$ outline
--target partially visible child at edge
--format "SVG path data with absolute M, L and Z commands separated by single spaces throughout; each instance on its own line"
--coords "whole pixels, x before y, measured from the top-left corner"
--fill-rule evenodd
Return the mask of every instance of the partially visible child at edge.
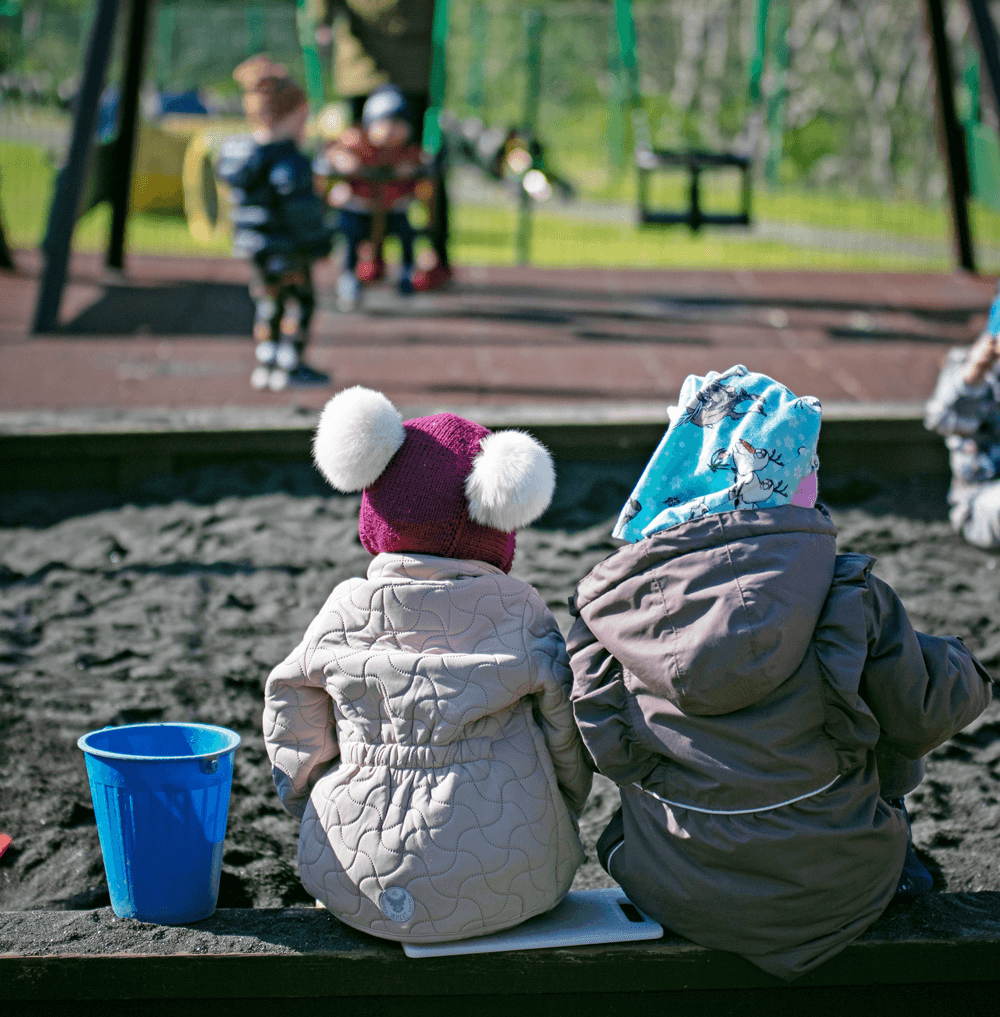
M 992 551 L 1000 550 L 1000 337 L 1000 298 L 998 294 L 991 307 L 986 328 L 972 346 L 952 349 L 946 359 L 925 410 L 925 426 L 943 435 L 948 446 L 952 476 L 948 499 L 951 507 L 949 515 L 953 528 L 971 544 Z
M 864 931 L 896 896 L 928 891 L 933 881 L 913 851 L 904 799 L 923 777 L 923 756 L 975 719 L 989 703 L 991 678 L 959 638 L 915 632 L 896 593 L 871 572 L 875 559 L 860 553 L 836 554 L 836 528 L 816 497 L 821 406 L 816 398 L 798 398 L 774 380 L 738 365 L 722 373 L 687 377 L 667 431 L 618 519 L 614 534 L 627 542 L 578 583 L 573 610 L 577 616 L 569 637 L 575 718 L 595 767 L 621 786 L 622 806 L 598 842 L 598 860 L 637 905 L 667 927 L 706 947 L 737 952 L 771 974 L 790 980 L 832 957 Z
M 350 126 L 313 163 L 318 177 L 343 177 L 329 190 L 328 203 L 339 211 L 338 227 L 345 235 L 347 243 L 345 263 L 338 281 L 338 305 L 344 311 L 352 310 L 359 301 L 361 284 L 379 281 L 386 271 L 381 248 L 386 235 L 399 237 L 402 257 L 396 286 L 403 295 L 413 292 L 415 230 L 410 222 L 407 211 L 420 186 L 429 187 L 420 146 L 411 141 L 410 105 L 401 91 L 390 84 L 375 90 L 363 104 L 361 127 Z
M 505 929 L 555 906 L 567 892 L 584 855 L 576 825 L 593 779 L 571 714 L 569 661 L 556 621 L 533 586 L 510 576 L 517 529 L 542 515 L 553 493 L 554 470 L 547 450 L 523 432 L 495 432 L 447 412 L 404 422 L 385 395 L 357 386 L 330 399 L 318 424 L 313 455 L 322 473 L 341 491 L 361 491 L 360 542 L 374 555 L 365 577 L 346 580 L 334 589 L 295 650 L 273 670 L 266 684 L 263 727 L 276 786 L 285 808 L 300 819 L 299 874 L 309 893 L 347 925 L 387 939 L 424 943 L 468 938 Z
M 329 376 L 305 363 L 303 357 L 315 303 L 311 274 L 312 262 L 330 253 L 332 231 L 325 225 L 323 201 L 314 193 L 310 160 L 298 150 L 308 113 L 306 95 L 281 67 L 264 54 L 240 64 L 232 75 L 244 92 L 244 108 L 253 132 L 252 138 L 229 138 L 223 145 L 215 168 L 219 178 L 231 187 L 234 253 L 250 260 L 252 279 L 250 289 L 255 305 L 254 337 L 257 364 L 251 376 L 252 387 L 275 389 L 329 384 Z

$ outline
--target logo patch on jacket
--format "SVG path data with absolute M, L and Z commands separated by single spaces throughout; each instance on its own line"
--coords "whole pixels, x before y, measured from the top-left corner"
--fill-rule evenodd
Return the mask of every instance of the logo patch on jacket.
M 398 887 L 390 887 L 381 894 L 379 900 L 379 906 L 384 915 L 392 921 L 405 922 L 411 918 L 415 909 L 415 903 L 413 897 L 406 889 Z

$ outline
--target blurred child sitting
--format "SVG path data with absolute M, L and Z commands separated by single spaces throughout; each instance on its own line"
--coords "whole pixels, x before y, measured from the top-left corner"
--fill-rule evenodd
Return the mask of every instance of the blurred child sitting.
M 250 259 L 252 268 L 251 295 L 255 302 L 256 367 L 250 379 L 253 387 L 275 389 L 329 384 L 329 376 L 308 366 L 302 359 L 315 302 L 311 278 L 311 263 L 330 253 L 332 230 L 325 225 L 323 202 L 313 192 L 310 162 L 298 148 L 308 114 L 305 92 L 289 78 L 283 66 L 272 63 L 266 55 L 255 56 L 238 66 L 232 75 L 244 92 L 244 108 L 254 136 L 226 139 L 216 166 L 216 175 L 231 188 L 234 254 Z
M 352 310 L 359 300 L 361 283 L 375 282 L 383 277 L 385 270 L 381 249 L 384 236 L 397 235 L 402 246 L 402 262 L 397 284 L 400 293 L 409 294 L 413 289 L 414 246 L 415 232 L 408 218 L 407 210 L 426 176 L 421 148 L 411 141 L 412 131 L 409 103 L 401 91 L 388 84 L 373 92 L 364 103 L 361 127 L 350 127 L 317 159 L 314 168 L 319 177 L 342 177 L 329 191 L 328 203 L 339 210 L 339 226 L 348 241 L 344 270 L 338 282 L 338 304 L 342 310 Z

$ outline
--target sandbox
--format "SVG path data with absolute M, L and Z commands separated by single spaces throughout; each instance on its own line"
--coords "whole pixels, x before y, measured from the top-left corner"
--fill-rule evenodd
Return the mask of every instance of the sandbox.
M 297 821 L 283 811 L 273 787 L 260 729 L 264 679 L 291 649 L 335 583 L 364 572 L 369 557 L 356 536 L 358 498 L 331 496 L 309 465 L 250 463 L 196 470 L 166 481 L 157 499 L 84 511 L 55 496 L 18 494 L 6 502 L 11 525 L 0 531 L 0 600 L 5 645 L 0 659 L 3 829 L 14 841 L 0 862 L 0 910 L 104 908 L 109 903 L 89 790 L 76 740 L 82 733 L 109 724 L 156 720 L 205 722 L 228 726 L 240 733 L 219 902 L 221 908 L 311 906 L 296 874 Z M 900 593 L 917 629 L 962 636 L 990 670 L 1000 665 L 1000 559 L 963 544 L 948 527 L 941 485 L 913 482 L 885 486 L 861 505 L 833 505 L 841 548 L 876 555 L 875 571 Z M 1000 703 L 994 703 L 972 726 L 930 754 L 925 782 L 908 799 L 917 849 L 941 891 L 1000 891 L 1000 862 L 996 849 L 1000 816 Z M 538 588 L 564 628 L 570 623 L 566 600 L 578 579 L 612 550 L 611 515 L 627 493 L 638 463 L 624 460 L 616 464 L 563 463 L 557 503 L 539 526 L 519 534 L 514 573 Z M 581 824 L 589 858 L 578 874 L 574 888 L 609 885 L 593 856 L 593 844 L 617 805 L 617 788 L 599 777 Z

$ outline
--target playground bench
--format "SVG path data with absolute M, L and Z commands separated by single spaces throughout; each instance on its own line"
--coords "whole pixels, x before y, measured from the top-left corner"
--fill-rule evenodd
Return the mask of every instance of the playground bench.
M 752 160 L 746 156 L 697 150 L 679 151 L 638 146 L 635 155 L 638 177 L 639 225 L 687 224 L 694 233 L 704 225 L 750 225 L 752 176 Z M 742 179 L 741 194 L 741 211 L 734 213 L 705 212 L 701 206 L 700 177 L 703 172 L 730 169 L 740 169 Z M 689 175 L 689 208 L 684 211 L 651 210 L 649 203 L 649 177 L 652 172 L 686 170 Z
M 828 962 L 791 983 L 781 982 L 734 954 L 705 949 L 675 935 L 640 943 L 409 959 L 398 945 L 351 930 L 319 909 L 226 909 L 190 926 L 166 927 L 115 918 L 110 908 L 71 912 L 43 911 L 0 913 L 0 976 L 6 1017 L 63 1013 L 81 1017 L 130 1009 L 144 1015 L 254 1017 L 315 1003 L 317 1013 L 347 1004 L 351 1013 L 433 1015 L 458 1011 L 484 1017 L 572 1014 L 576 1017 L 633 1014 L 650 1009 L 677 1017 L 685 1015 L 765 1014 L 769 1017 L 897 1015 L 912 1017 L 995 1013 L 1000 980 L 1000 891 L 930 895 L 894 905 L 858 940 Z

